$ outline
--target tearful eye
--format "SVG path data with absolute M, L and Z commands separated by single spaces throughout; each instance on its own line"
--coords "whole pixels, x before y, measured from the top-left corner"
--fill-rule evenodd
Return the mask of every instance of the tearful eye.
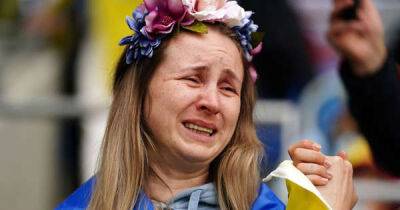
M 201 82 L 199 78 L 197 77 L 191 76 L 193 77 L 188 77 L 184 78 L 185 80 L 195 83 L 200 83 Z
M 224 86 L 226 87 L 222 87 L 223 90 L 233 93 L 237 94 L 237 92 L 235 88 L 228 86 Z

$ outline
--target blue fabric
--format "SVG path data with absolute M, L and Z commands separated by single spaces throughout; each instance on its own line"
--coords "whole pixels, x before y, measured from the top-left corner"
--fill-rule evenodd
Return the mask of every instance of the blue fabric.
M 168 203 L 168 207 L 169 207 L 175 210 L 215 210 L 219 209 L 217 198 L 217 194 L 213 183 L 208 183 L 203 185 L 191 188 L 188 189 L 182 192 L 177 195 Z
M 280 200 L 269 188 L 266 184 L 262 183 L 259 189 L 258 196 L 254 202 L 253 203 L 251 210 L 284 210 L 285 206 Z
M 95 183 L 95 179 L 91 178 L 86 182 L 82 185 L 74 192 L 64 201 L 58 206 L 54 209 L 59 210 L 85 210 L 88 205 L 90 201 L 91 193 Z
M 89 203 L 92 190 L 95 182 L 93 177 L 79 188 L 64 201 L 60 205 L 55 208 L 55 210 L 85 210 Z M 284 210 L 285 208 L 284 204 L 280 201 L 272 191 L 263 183 L 262 183 L 259 190 L 259 194 L 252 206 L 252 210 Z M 144 210 L 142 209 L 155 210 L 151 202 L 147 196 L 142 193 L 139 198 L 140 202 L 134 207 L 134 210 Z

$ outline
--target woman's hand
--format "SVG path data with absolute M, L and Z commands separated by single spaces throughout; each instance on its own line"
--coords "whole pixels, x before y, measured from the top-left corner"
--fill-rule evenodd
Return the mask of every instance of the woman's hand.
M 314 185 L 319 186 L 326 185 L 333 176 L 327 171 L 330 167 L 330 162 L 326 160 L 326 156 L 320 152 L 321 146 L 311 141 L 307 140 L 303 140 L 299 142 L 290 146 L 288 152 L 290 156 L 293 161 L 294 166 L 307 176 Z
M 309 140 L 303 140 L 290 146 L 288 152 L 295 166 L 310 179 L 310 181 L 314 184 L 334 210 L 347 210 L 353 208 L 358 199 L 353 184 L 353 172 L 351 163 L 347 160 L 346 153 L 342 151 L 338 153 L 338 156 L 326 156 L 320 152 L 321 146 Z
M 379 14 L 376 8 L 373 4 L 372 0 L 360 0 L 360 4 L 357 13 L 357 18 L 353 20 L 346 20 L 341 17 L 343 10 L 353 5 L 354 0 L 333 0 L 334 4 L 334 8 L 331 14 L 330 25 L 327 35 L 330 42 L 344 59 L 348 60 L 352 66 L 355 74 L 359 76 L 366 76 L 375 73 L 383 64 L 387 56 L 387 50 L 385 46 L 383 25 Z
M 318 186 L 317 188 L 325 199 L 331 206 L 335 210 L 347 210 L 352 209 L 358 200 L 353 183 L 353 169 L 351 163 L 347 160 L 342 157 L 338 156 L 327 156 L 326 161 L 332 166 L 328 168 L 328 173 L 332 174 L 332 177 L 329 181 L 325 186 Z

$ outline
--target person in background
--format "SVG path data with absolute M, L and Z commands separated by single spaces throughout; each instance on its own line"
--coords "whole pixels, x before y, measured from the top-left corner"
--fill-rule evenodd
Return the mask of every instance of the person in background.
M 385 171 L 395 176 L 400 176 L 400 165 L 397 160 L 397 155 L 400 151 L 400 78 L 399 69 L 392 54 L 389 53 L 384 41 L 384 31 L 382 22 L 379 13 L 371 0 L 361 0 L 354 19 L 349 19 L 343 18 L 343 12 L 354 5 L 355 1 L 338 0 L 334 0 L 334 7 L 331 17 L 329 31 L 327 35 L 330 42 L 341 56 L 342 60 L 340 71 L 340 75 L 348 95 L 349 100 L 348 102 L 351 113 L 357 122 L 360 130 L 365 136 L 370 145 L 376 164 Z

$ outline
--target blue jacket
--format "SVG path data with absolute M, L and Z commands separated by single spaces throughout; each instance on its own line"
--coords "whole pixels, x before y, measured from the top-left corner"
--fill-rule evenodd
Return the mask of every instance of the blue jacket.
M 64 201 L 57 207 L 56 206 L 55 210 L 82 210 L 86 209 L 90 201 L 92 190 L 94 183 L 94 179 L 92 178 L 89 180 L 80 187 Z M 280 201 L 272 191 L 263 183 L 262 183 L 260 187 L 258 196 L 254 202 L 252 206 L 251 210 L 284 210 L 285 208 L 284 204 Z M 139 206 L 135 206 L 134 210 L 142 210 L 141 206 L 147 206 L 149 210 L 154 210 L 153 206 L 150 200 L 143 194 L 141 203 Z

